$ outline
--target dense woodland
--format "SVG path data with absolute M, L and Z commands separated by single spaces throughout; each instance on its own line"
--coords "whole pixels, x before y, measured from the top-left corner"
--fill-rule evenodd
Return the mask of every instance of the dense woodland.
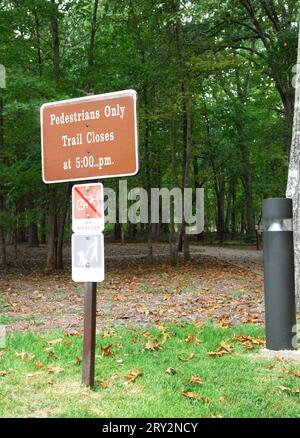
M 139 141 L 140 171 L 137 176 L 128 178 L 128 187 L 144 187 L 149 191 L 151 187 L 203 187 L 205 191 L 205 232 L 216 232 L 219 241 L 240 235 L 252 237 L 260 217 L 262 198 L 285 195 L 294 106 L 293 67 L 296 63 L 299 4 L 296 0 L 146 0 L 0 0 L 0 63 L 6 68 L 6 88 L 0 88 L 0 219 L 1 260 L 3 267 L 9 263 L 6 253 L 7 245 L 14 245 L 16 252 L 19 244 L 27 242 L 32 246 L 48 243 L 48 255 L 44 265 L 50 270 L 63 267 L 62 251 L 64 243 L 70 240 L 70 200 L 71 184 L 44 185 L 41 174 L 39 107 L 45 102 L 133 88 L 137 91 L 139 100 Z M 185 258 L 189 259 L 189 238 L 184 235 L 184 224 L 179 230 L 172 221 L 168 224 L 107 225 L 107 230 L 115 240 L 148 240 L 149 262 L 152 256 L 152 242 L 159 239 L 170 241 L 171 263 L 176 263 L 178 249 L 183 249 Z M 118 188 L 118 179 L 105 180 L 106 187 Z

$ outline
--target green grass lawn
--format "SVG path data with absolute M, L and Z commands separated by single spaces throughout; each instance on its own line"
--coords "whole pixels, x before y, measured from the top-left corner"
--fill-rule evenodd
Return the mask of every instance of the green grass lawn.
M 61 332 L 50 332 L 37 334 L 27 333 L 14 333 L 8 336 L 6 348 L 0 350 L 0 417 L 6 417 L 288 417 L 300 417 L 299 366 L 277 359 L 269 360 L 261 359 L 257 353 L 260 347 L 256 343 L 254 349 L 246 350 L 247 344 L 231 339 L 242 334 L 257 338 L 263 336 L 263 328 L 252 325 L 224 328 L 209 323 L 203 326 L 187 325 L 172 325 L 149 330 L 118 328 L 98 335 L 96 353 L 96 384 L 93 391 L 81 386 L 81 369 L 82 337 L 68 336 Z M 208 355 L 218 348 L 223 340 L 226 348 L 231 351 L 223 355 Z M 130 372 L 135 379 L 134 383 L 128 381 Z M 190 383 L 191 375 L 197 383 Z

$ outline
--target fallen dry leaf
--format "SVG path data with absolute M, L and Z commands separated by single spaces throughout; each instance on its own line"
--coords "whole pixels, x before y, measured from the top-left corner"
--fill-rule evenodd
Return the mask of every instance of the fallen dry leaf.
M 46 367 L 48 371 L 48 373 L 52 373 L 55 374 L 60 373 L 64 371 L 64 369 L 59 367 L 53 367 L 50 365 L 49 365 Z
M 79 356 L 76 356 L 75 361 L 75 365 L 79 365 L 78 366 L 81 364 L 82 360 Z
M 35 373 L 28 373 L 26 376 L 29 378 L 33 378 L 37 376 L 39 374 Z
M 100 345 L 101 351 L 102 351 L 104 356 L 111 356 L 115 353 L 112 350 L 112 348 L 114 344 L 111 344 L 106 347 L 104 347 L 101 343 Z
M 164 371 L 168 374 L 172 375 L 176 374 L 176 370 L 174 368 L 170 367 L 168 368 Z
M 212 401 L 207 397 L 201 397 L 201 400 L 205 402 L 205 403 L 209 403 Z
M 76 332 L 68 332 L 63 335 L 66 337 L 81 337 L 81 334 L 80 333 L 75 331 Z
M 199 395 L 194 393 L 190 391 L 185 391 L 182 387 L 181 391 L 181 395 L 185 397 L 190 399 L 199 400 L 200 398 L 200 396 Z
M 102 338 L 107 338 L 116 336 L 116 335 L 114 332 L 110 331 L 104 331 L 102 335 Z
M 161 350 L 162 348 L 162 346 L 158 338 L 156 336 L 152 342 L 152 340 L 148 340 L 145 346 L 145 349 L 148 350 L 156 351 L 157 350 Z
M 36 367 L 42 367 L 43 365 L 44 364 L 40 361 L 37 361 L 35 364 Z
M 99 384 L 103 389 L 107 389 L 109 387 L 109 383 L 107 382 L 100 382 Z
M 254 344 L 250 342 L 247 342 L 243 344 L 245 349 L 248 350 L 252 350 L 256 347 L 255 346 Z
M 155 327 L 156 329 L 162 331 L 164 331 L 168 328 L 162 323 L 158 323 L 160 324 L 156 324 Z
M 232 341 L 236 341 L 240 342 L 244 344 L 244 348 L 248 350 L 253 350 L 257 345 L 260 346 L 265 346 L 265 340 L 262 338 L 252 338 L 250 335 L 246 335 L 242 334 L 237 337 L 232 338 Z
M 190 334 L 186 334 L 185 337 L 185 341 L 188 342 L 194 343 L 196 345 L 200 345 L 201 341 L 194 336 L 195 335 Z
M 15 355 L 16 358 L 27 359 L 27 360 L 31 360 L 35 358 L 35 354 L 31 353 L 23 352 L 19 352 L 21 353 L 16 352 Z
M 232 325 L 232 323 L 228 321 L 227 322 L 227 317 L 223 315 L 223 316 L 218 317 L 218 325 L 221 327 L 231 327 Z
M 178 360 L 182 362 L 187 362 L 187 361 L 192 359 L 194 357 L 194 353 L 189 354 L 187 353 L 180 353 L 178 356 Z
M 5 376 L 9 373 L 8 372 L 4 370 L 0 370 L 0 376 Z
M 64 345 L 69 346 L 73 345 L 73 342 L 69 340 L 64 340 L 63 343 Z
M 293 371 L 290 373 L 295 377 L 300 378 L 300 368 L 299 370 Z
M 59 338 L 57 339 L 48 341 L 47 343 L 50 345 L 54 345 L 62 342 L 63 340 L 63 338 Z
M 229 353 L 231 352 L 233 347 L 229 344 L 226 344 L 225 340 L 224 342 L 223 340 L 220 344 L 220 347 L 218 347 L 228 352 Z
M 47 352 L 47 356 L 50 358 L 52 358 L 56 360 L 60 359 L 59 358 L 54 352 L 52 349 L 53 348 L 49 348 L 45 350 Z
M 213 356 L 223 356 L 224 354 L 228 354 L 232 352 L 233 347 L 229 344 L 225 344 L 227 343 L 224 341 L 222 341 L 216 351 L 212 352 L 209 352 L 208 355 Z
M 138 368 L 132 371 L 126 376 L 125 376 L 127 381 L 130 383 L 134 383 L 139 376 L 142 376 L 143 372 L 142 374 L 142 371 Z
M 282 391 L 290 391 L 290 388 L 283 386 L 278 386 L 278 390 L 279 389 Z
M 196 376 L 191 376 L 189 382 L 191 384 L 202 384 L 204 383 L 202 379 L 200 377 Z

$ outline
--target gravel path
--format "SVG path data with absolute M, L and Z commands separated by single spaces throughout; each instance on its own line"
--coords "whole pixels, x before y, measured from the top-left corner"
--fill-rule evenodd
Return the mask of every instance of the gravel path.
M 123 324 L 144 327 L 160 322 L 184 322 L 201 323 L 213 318 L 221 324 L 262 323 L 264 318 L 263 295 L 262 252 L 249 249 L 233 249 L 224 247 L 191 245 L 191 261 L 185 264 L 180 254 L 178 267 L 169 266 L 169 246 L 165 244 L 154 244 L 154 265 L 147 264 L 147 244 L 122 244 L 106 242 L 105 251 L 106 279 L 98 287 L 97 308 L 97 329 Z M 71 281 L 70 248 L 66 246 L 64 254 L 65 270 L 48 274 L 44 271 L 46 254 L 46 247 L 32 248 L 21 244 L 18 250 L 18 260 L 14 259 L 12 249 L 9 252 L 9 270 L 0 274 L 0 321 L 10 330 L 23 330 L 38 331 L 50 329 L 82 330 L 83 304 L 83 284 L 77 284 Z
M 218 259 L 247 270 L 257 274 L 263 275 L 263 254 L 262 250 L 250 249 L 239 249 L 227 247 L 209 246 L 199 246 L 191 245 L 191 250 L 192 254 L 196 253 L 214 257 Z

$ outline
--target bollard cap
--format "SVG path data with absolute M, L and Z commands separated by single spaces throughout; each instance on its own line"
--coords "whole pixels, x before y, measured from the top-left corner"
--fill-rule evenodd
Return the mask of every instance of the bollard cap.
M 263 220 L 286 219 L 292 219 L 293 215 L 293 206 L 291 198 L 269 198 L 263 200 L 262 209 L 262 216 Z

